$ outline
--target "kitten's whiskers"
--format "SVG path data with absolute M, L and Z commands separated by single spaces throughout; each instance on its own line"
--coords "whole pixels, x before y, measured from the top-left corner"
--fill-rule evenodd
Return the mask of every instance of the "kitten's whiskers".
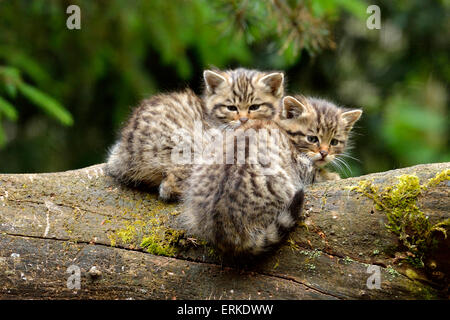
M 342 153 L 340 154 L 336 154 L 336 156 L 340 156 L 347 157 L 360 163 L 362 162 L 358 159 L 348 154 Z
M 344 165 L 345 167 L 346 168 L 347 168 L 349 173 L 351 174 L 349 175 L 352 175 L 352 171 L 350 167 L 345 161 L 345 160 L 341 158 L 335 157 L 335 159 L 333 159 Z
M 344 172 L 344 170 L 341 165 L 337 162 L 334 161 L 336 160 L 334 160 L 329 163 L 332 165 L 340 171 Z

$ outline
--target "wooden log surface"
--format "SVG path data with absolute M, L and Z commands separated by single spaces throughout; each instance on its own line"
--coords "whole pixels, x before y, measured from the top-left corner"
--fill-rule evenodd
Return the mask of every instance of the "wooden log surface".
M 182 209 L 178 203 L 161 203 L 155 194 L 122 186 L 104 174 L 104 164 L 67 172 L 38 174 L 0 174 L 0 299 L 302 299 L 448 299 L 448 292 L 439 288 L 419 270 L 398 261 L 394 254 L 399 247 L 399 239 L 386 229 L 386 214 L 376 209 L 371 199 L 348 188 L 370 178 L 379 187 L 393 185 L 400 174 L 415 174 L 424 181 L 449 168 L 450 163 L 423 165 L 313 185 L 307 189 L 304 211 L 305 218 L 280 247 L 256 262 L 244 266 L 226 262 L 205 243 L 180 232 L 176 217 Z M 444 181 L 419 199 L 420 208 L 435 222 L 450 218 L 449 181 Z M 379 271 L 380 287 L 370 287 L 367 279 Z M 79 287 L 73 281 L 79 272 Z M 450 256 L 444 252 L 444 260 Z

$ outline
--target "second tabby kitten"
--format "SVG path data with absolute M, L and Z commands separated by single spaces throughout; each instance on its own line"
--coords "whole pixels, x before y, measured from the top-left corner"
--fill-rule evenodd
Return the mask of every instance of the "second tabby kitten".
M 205 91 L 203 97 L 199 97 L 190 90 L 166 94 L 159 94 L 143 101 L 134 111 L 121 132 L 120 139 L 111 150 L 107 161 L 106 170 L 109 174 L 118 180 L 127 184 L 154 186 L 159 186 L 159 194 L 161 198 L 166 200 L 178 197 L 183 189 L 183 183 L 189 174 L 191 165 L 180 165 L 172 162 L 172 150 L 176 147 L 178 142 L 173 137 L 175 132 L 182 130 L 192 139 L 191 149 L 202 142 L 194 138 L 195 125 L 200 123 L 203 128 L 237 126 L 241 123 L 250 122 L 254 119 L 263 119 L 272 118 L 277 112 L 276 107 L 277 103 L 284 93 L 284 74 L 279 72 L 263 72 L 241 68 L 227 71 L 210 70 L 204 71 Z
M 327 180 L 336 180 L 341 179 L 337 173 L 330 172 L 323 167 L 330 163 L 334 163 L 346 165 L 344 160 L 340 158 L 349 156 L 344 152 L 348 146 L 350 132 L 356 122 L 362 116 L 362 111 L 358 109 L 351 110 L 339 107 L 327 100 L 316 98 L 297 95 L 284 98 L 284 108 L 280 116 L 281 120 L 280 123 L 293 138 L 293 142 L 299 150 L 307 155 L 311 160 L 316 168 L 315 173 L 314 182 L 319 182 Z

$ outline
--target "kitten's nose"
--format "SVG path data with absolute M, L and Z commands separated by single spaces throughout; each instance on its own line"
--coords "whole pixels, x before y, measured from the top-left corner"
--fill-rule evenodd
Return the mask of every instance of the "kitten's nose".
M 247 117 L 243 117 L 238 120 L 242 123 L 246 123 L 248 120 L 248 118 Z
M 328 154 L 328 152 L 324 150 L 322 150 L 321 149 L 320 154 L 322 157 L 323 160 Z

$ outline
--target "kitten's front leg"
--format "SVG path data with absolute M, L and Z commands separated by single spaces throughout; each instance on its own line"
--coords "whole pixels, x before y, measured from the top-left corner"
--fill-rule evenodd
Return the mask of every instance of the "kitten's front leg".
M 179 166 L 181 167 L 172 168 L 170 171 L 162 181 L 159 187 L 159 196 L 162 200 L 167 201 L 174 201 L 179 199 L 184 191 L 184 185 L 187 178 L 190 174 L 191 169 L 190 166 Z
M 322 182 L 332 180 L 339 180 L 341 179 L 338 173 L 328 171 L 328 170 L 321 168 L 320 168 L 316 170 L 314 181 L 317 182 Z

